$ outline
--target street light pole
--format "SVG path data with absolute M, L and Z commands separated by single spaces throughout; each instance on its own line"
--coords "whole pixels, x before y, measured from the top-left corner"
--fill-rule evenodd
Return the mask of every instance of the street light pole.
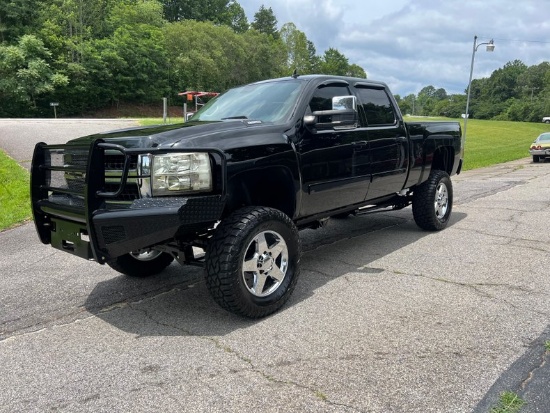
M 467 127 L 467 123 L 469 115 L 469 106 L 470 98 L 471 86 L 474 64 L 475 54 L 479 46 L 486 45 L 486 51 L 493 52 L 495 47 L 493 40 L 477 44 L 478 35 L 474 35 L 474 39 L 470 70 L 468 86 L 467 93 L 466 110 L 464 116 L 464 124 L 462 140 L 462 158 L 463 158 L 466 136 Z

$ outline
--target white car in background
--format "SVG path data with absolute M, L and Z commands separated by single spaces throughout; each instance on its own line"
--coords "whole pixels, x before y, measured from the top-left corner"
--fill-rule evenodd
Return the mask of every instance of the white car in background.
M 539 135 L 536 139 L 531 145 L 529 151 L 533 158 L 533 162 L 537 162 L 542 161 L 544 162 L 546 157 L 550 157 L 550 132 L 546 132 Z
M 550 123 L 550 117 L 543 117 L 542 120 L 543 123 L 548 123 L 546 124 Z

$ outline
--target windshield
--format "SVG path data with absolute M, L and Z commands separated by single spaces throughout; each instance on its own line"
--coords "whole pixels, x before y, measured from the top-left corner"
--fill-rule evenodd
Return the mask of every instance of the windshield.
M 539 136 L 537 140 L 539 142 L 546 142 L 550 141 L 550 133 L 544 133 Z
M 252 84 L 232 89 L 210 101 L 191 118 L 192 121 L 219 121 L 237 119 L 259 120 L 263 122 L 278 123 L 284 123 L 291 116 L 304 82 L 296 80 L 287 80 Z

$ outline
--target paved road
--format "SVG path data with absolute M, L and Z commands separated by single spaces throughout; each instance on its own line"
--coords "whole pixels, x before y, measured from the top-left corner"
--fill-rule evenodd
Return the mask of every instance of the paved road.
M 61 144 L 72 138 L 87 135 L 105 132 L 116 129 L 122 129 L 137 126 L 137 121 L 129 119 L 54 119 L 47 120 L 39 119 L 0 119 L 0 148 L 6 151 L 23 166 L 29 170 L 34 147 L 37 142 L 45 142 L 49 144 Z
M 550 236 L 545 223 L 550 220 L 550 164 L 533 164 L 527 159 L 495 167 L 466 173 L 454 178 L 456 198 L 451 226 L 439 233 L 420 232 L 413 222 L 410 209 L 334 221 L 321 230 L 301 232 L 305 252 L 302 259 L 302 274 L 294 295 L 283 310 L 263 320 L 247 321 L 222 311 L 209 297 L 199 268 L 184 269 L 173 263 L 161 276 L 144 280 L 128 279 L 103 266 L 64 254 L 38 243 L 32 223 L 1 233 L 0 280 L 0 412 L 62 410 L 66 411 L 293 412 L 487 412 L 504 389 L 516 391 L 529 402 L 523 412 L 548 412 L 543 398 L 550 393 L 549 382 L 539 378 L 548 372 L 543 342 L 550 339 L 549 323 L 550 307 Z M 40 125 L 29 131 L 27 123 L 8 130 L 0 120 L 0 147 L 10 150 L 23 135 L 28 140 L 48 126 Z M 65 136 L 80 134 L 83 128 L 73 123 Z M 23 163 L 31 157 L 27 153 L 14 156 Z

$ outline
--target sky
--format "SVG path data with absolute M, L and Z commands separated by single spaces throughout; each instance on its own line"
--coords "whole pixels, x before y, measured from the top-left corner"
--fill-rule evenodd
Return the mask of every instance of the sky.
M 489 77 L 492 72 L 517 59 L 530 66 L 550 60 L 550 0 L 336 0 L 238 0 L 251 23 L 262 4 L 273 11 L 278 22 L 278 28 L 290 21 L 314 43 L 318 55 L 323 55 L 328 48 L 335 48 L 346 56 L 351 64 L 357 64 L 365 70 L 369 79 L 386 82 L 394 94 L 405 96 L 411 93 L 417 94 L 422 88 L 429 85 L 446 90 L 448 94 L 464 93 L 468 85 L 475 36 L 477 36 L 473 78 Z M 484 44 L 493 38 L 495 46 L 494 52 L 488 53 Z

